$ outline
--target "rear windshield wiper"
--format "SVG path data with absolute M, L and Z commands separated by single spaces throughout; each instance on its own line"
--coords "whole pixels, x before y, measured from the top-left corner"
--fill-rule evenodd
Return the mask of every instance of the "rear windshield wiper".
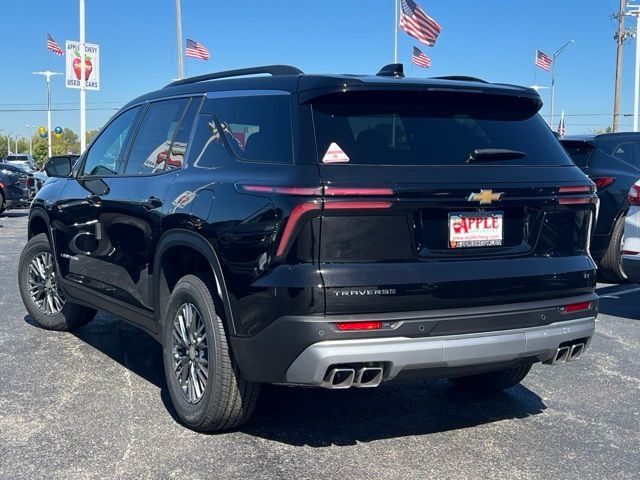
M 467 159 L 467 163 L 478 161 L 507 160 L 510 159 L 517 159 L 525 157 L 527 154 L 524 152 L 515 150 L 495 148 L 487 148 L 485 149 L 476 149 L 471 152 L 469 158 Z

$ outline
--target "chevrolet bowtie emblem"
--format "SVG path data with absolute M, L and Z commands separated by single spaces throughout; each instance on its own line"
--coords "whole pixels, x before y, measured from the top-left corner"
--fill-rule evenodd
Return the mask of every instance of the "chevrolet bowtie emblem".
M 492 190 L 486 190 L 482 189 L 479 193 L 471 193 L 468 198 L 468 201 L 478 201 L 482 205 L 490 204 L 494 201 L 498 201 L 502 198 L 503 194 L 502 192 L 494 194 Z

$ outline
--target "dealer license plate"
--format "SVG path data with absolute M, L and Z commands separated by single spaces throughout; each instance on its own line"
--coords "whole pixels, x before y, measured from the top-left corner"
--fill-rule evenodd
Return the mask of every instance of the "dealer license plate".
M 485 247 L 498 246 L 503 245 L 503 224 L 504 212 L 472 212 L 450 213 L 448 225 L 449 229 L 449 248 Z

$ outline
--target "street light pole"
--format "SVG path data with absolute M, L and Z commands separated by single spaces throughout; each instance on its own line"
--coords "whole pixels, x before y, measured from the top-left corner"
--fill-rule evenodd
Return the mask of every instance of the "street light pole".
M 569 45 L 574 43 L 574 40 L 570 40 L 557 50 L 554 53 L 552 57 L 551 73 L 552 73 L 550 92 L 550 109 L 549 124 L 552 129 L 553 127 L 554 106 L 555 86 L 555 71 L 556 61 L 558 57 Z
M 47 71 L 41 72 L 33 72 L 33 74 L 45 76 L 46 80 L 47 90 L 47 118 L 48 140 L 48 156 L 51 157 L 52 155 L 52 144 L 51 121 L 51 95 L 50 80 L 51 76 L 62 75 L 61 73 L 55 72 Z
M 29 155 L 31 156 L 33 155 L 32 140 L 32 134 L 31 136 L 32 130 L 32 126 L 28 125 L 24 126 L 27 130 L 29 141 Z
M 182 30 L 181 7 L 181 0 L 175 0 L 176 20 L 176 37 L 177 55 L 177 59 L 178 79 L 183 79 L 184 77 L 183 61 L 182 38 Z

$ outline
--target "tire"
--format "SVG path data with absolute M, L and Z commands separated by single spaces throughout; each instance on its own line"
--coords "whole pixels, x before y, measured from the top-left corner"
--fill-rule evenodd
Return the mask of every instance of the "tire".
M 451 378 L 450 381 L 457 386 L 466 390 L 478 392 L 494 392 L 504 390 L 512 387 L 518 384 L 524 379 L 531 369 L 531 364 L 524 366 L 511 368 L 482 374 Z
M 197 431 L 217 431 L 235 428 L 243 424 L 251 417 L 257 402 L 260 386 L 243 379 L 232 356 L 222 317 L 224 311 L 215 291 L 215 281 L 209 272 L 185 276 L 178 281 L 170 296 L 162 326 L 163 360 L 167 385 L 172 402 L 181 421 L 190 428 Z M 199 341 L 201 332 L 206 333 L 204 342 Z M 201 368 L 206 364 L 206 379 Z
M 4 195 L 2 191 L 0 191 L 0 215 L 2 215 L 6 210 L 6 203 Z
M 622 245 L 624 234 L 625 215 L 622 215 L 615 223 L 613 229 L 609 245 L 604 255 L 599 264 L 599 276 L 604 282 L 611 283 L 625 283 L 628 279 L 624 271 L 622 264 Z
M 55 263 L 46 234 L 39 234 L 30 239 L 24 248 L 19 261 L 18 281 L 21 298 L 30 316 L 42 327 L 49 330 L 70 331 L 85 325 L 95 317 L 96 310 L 68 302 L 57 284 L 57 275 Z M 30 286 L 39 285 L 40 271 L 35 265 L 47 265 L 43 268 L 49 281 L 45 280 L 39 291 L 32 296 L 30 290 Z M 45 262 L 46 258 L 50 258 L 50 263 Z

